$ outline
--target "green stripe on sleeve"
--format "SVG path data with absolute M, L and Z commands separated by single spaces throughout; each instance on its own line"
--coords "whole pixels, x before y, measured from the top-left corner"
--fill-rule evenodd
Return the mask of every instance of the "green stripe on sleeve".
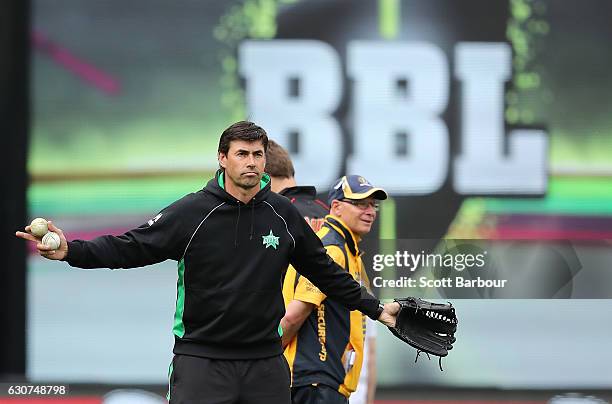
M 185 300 L 184 272 L 185 267 L 184 263 L 184 258 L 178 264 L 177 296 L 176 308 L 174 318 L 173 334 L 181 338 L 185 335 L 185 329 L 183 321 L 184 306 Z

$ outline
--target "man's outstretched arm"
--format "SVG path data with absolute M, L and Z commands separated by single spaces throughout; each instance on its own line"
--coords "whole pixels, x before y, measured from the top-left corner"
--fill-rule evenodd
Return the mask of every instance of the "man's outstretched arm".
M 64 260 L 71 266 L 85 269 L 96 268 L 133 268 L 161 262 L 167 259 L 179 259 L 183 249 L 184 240 L 188 232 L 181 225 L 181 214 L 173 205 L 162 211 L 156 218 L 119 236 L 107 235 L 101 236 L 89 241 L 79 240 L 68 241 L 62 231 L 49 220 L 48 224 L 49 230 L 58 234 L 60 238 L 60 246 L 56 249 L 52 249 L 42 244 L 41 239 L 32 235 L 30 226 L 26 226 L 25 232 L 16 232 L 17 237 L 36 243 L 36 247 L 40 255 L 51 260 Z

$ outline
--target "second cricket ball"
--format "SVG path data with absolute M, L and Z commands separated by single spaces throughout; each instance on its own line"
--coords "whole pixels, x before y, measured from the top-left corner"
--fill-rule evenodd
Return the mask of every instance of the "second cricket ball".
M 54 250 L 58 249 L 61 243 L 61 241 L 60 237 L 57 233 L 53 232 L 47 232 L 42 239 L 42 244 Z

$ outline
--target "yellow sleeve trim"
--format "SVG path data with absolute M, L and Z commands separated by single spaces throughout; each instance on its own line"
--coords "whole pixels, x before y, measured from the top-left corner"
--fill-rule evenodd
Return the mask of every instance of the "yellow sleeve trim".
M 305 276 L 300 276 L 297 286 L 293 295 L 293 299 L 298 300 L 319 306 L 327 296 L 322 292 L 311 282 Z M 336 263 L 344 268 L 345 266 L 345 259 L 342 251 L 338 246 L 333 245 L 325 247 L 328 254 Z
M 300 276 L 294 295 L 294 300 L 299 300 L 305 302 L 314 304 L 318 306 L 327 296 L 323 293 L 313 284 L 306 278 L 302 276 Z

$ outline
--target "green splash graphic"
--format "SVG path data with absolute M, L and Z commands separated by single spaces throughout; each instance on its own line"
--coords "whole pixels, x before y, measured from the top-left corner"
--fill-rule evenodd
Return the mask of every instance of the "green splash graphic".
M 508 124 L 522 124 L 531 125 L 542 119 L 531 105 L 534 100 L 538 103 L 546 102 L 552 98 L 549 89 L 542 89 L 540 68 L 534 62 L 543 37 L 548 34 L 550 27 L 546 19 L 546 6 L 541 0 L 510 0 L 510 16 L 507 24 L 506 35 L 513 49 L 513 68 L 512 89 L 506 93 L 506 104 L 505 119 Z
M 238 72 L 238 61 L 236 55 L 236 51 L 240 42 L 247 39 L 270 39 L 275 37 L 277 29 L 276 19 L 281 6 L 296 3 L 300 0 L 246 0 L 241 4 L 233 5 L 226 14 L 221 17 L 219 23 L 213 31 L 214 37 L 224 45 L 219 57 L 223 71 L 220 82 L 222 90 L 221 103 L 229 112 L 232 119 L 236 121 L 247 118 L 246 105 L 244 91 L 240 84 Z

